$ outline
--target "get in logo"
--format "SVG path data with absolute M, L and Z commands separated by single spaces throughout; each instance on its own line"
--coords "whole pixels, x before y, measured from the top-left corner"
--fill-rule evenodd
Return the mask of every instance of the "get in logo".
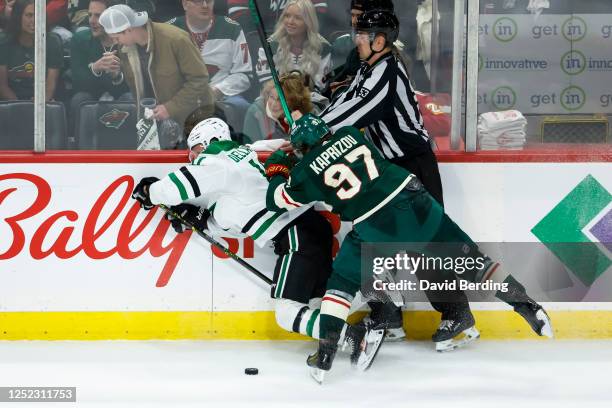
M 531 231 L 585 286 L 591 286 L 597 278 L 612 266 L 612 194 L 591 175 L 588 175 L 545 216 Z
M 560 65 L 562 70 L 568 75 L 573 76 L 581 74 L 585 70 L 587 66 L 587 59 L 583 53 L 577 50 L 572 50 L 565 53 L 561 58 Z
M 518 26 L 515 20 L 509 17 L 501 17 L 494 22 L 492 31 L 494 36 L 498 41 L 503 42 L 509 42 L 513 40 L 518 33 Z
M 505 110 L 512 109 L 516 104 L 517 100 L 517 96 L 515 91 L 511 87 L 507 86 L 499 87 L 492 91 L 490 100 L 494 108 L 498 110 Z
M 584 19 L 577 16 L 571 16 L 563 23 L 562 28 L 562 34 L 567 41 L 571 42 L 580 41 L 586 36 L 587 32 L 587 25 Z
M 563 108 L 571 112 L 576 111 L 582 108 L 586 101 L 587 96 L 585 91 L 580 87 L 573 85 L 566 88 L 561 92 L 560 97 L 560 102 Z

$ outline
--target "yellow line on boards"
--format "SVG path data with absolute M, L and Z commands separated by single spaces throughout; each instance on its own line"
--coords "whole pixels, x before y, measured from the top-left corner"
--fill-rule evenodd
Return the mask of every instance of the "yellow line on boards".
M 256 312 L 177 312 L 0 312 L 0 340 L 150 340 L 154 339 L 169 340 L 296 340 L 305 338 L 299 335 L 285 332 L 276 324 L 274 313 L 270 311 Z M 612 311 L 582 311 L 550 311 L 556 338 L 563 339 L 612 339 Z M 480 331 L 483 339 L 497 340 L 506 339 L 538 339 L 523 319 L 512 311 L 475 311 L 476 326 Z M 439 314 L 432 311 L 406 311 L 404 315 L 404 324 L 409 339 L 428 340 L 439 323 Z

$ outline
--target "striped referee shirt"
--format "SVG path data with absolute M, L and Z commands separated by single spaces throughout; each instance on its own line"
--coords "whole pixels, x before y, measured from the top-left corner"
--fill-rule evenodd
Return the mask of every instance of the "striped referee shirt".
M 429 136 L 424 126 L 414 91 L 411 86 L 404 66 L 393 53 L 389 53 L 371 65 L 363 64 L 348 89 L 344 92 L 320 115 L 333 132 L 344 126 L 353 126 L 360 129 L 365 129 L 365 135 L 377 148 L 386 159 L 412 158 L 419 155 L 430 149 Z

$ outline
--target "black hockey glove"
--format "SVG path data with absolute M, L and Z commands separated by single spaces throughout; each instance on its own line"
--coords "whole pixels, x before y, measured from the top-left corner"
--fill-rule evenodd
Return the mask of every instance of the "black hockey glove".
M 146 177 L 141 179 L 134 189 L 132 194 L 132 198 L 136 200 L 140 203 L 141 208 L 147 211 L 154 207 L 150 199 L 149 193 L 149 189 L 150 185 L 160 180 L 155 177 Z
M 172 211 L 177 214 L 180 218 L 175 217 L 168 213 L 165 216 L 170 222 L 173 228 L 177 233 L 181 233 L 187 230 L 191 229 L 191 227 L 183 222 L 184 221 L 190 224 L 200 231 L 206 230 L 208 218 L 210 217 L 210 211 L 203 207 L 199 207 L 189 204 L 182 204 L 171 207 Z

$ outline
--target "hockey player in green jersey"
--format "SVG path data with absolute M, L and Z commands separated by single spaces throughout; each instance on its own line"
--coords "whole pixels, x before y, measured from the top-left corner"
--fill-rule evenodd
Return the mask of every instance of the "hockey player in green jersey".
M 523 286 L 510 275 L 503 276 L 500 266 L 480 252 L 477 246 L 464 231 L 445 214 L 443 209 L 426 191 L 419 180 L 406 170 L 383 159 L 377 151 L 355 127 L 343 127 L 332 135 L 326 124 L 318 117 L 308 114 L 297 120 L 291 134 L 291 140 L 297 155 L 303 158 L 289 173 L 289 163 L 284 152 L 275 152 L 266 163 L 267 172 L 272 177 L 268 188 L 267 203 L 269 209 L 279 211 L 297 208 L 316 201 L 324 202 L 345 221 L 353 222 L 353 229 L 345 238 L 333 265 L 333 270 L 322 302 L 320 316 L 320 339 L 318 352 L 308 358 L 311 373 L 317 381 L 322 381 L 325 372 L 331 368 L 340 335 L 354 296 L 361 286 L 361 244 L 369 242 L 404 243 L 423 243 L 423 251 L 429 242 L 456 243 L 457 254 L 474 258 L 481 257 L 487 260 L 485 268 L 469 271 L 457 276 L 461 279 L 477 283 L 492 279 L 507 284 L 508 292 L 498 291 L 495 296 L 513 307 L 530 325 L 539 336 L 553 337 L 551 323 L 543 308 L 527 295 Z

